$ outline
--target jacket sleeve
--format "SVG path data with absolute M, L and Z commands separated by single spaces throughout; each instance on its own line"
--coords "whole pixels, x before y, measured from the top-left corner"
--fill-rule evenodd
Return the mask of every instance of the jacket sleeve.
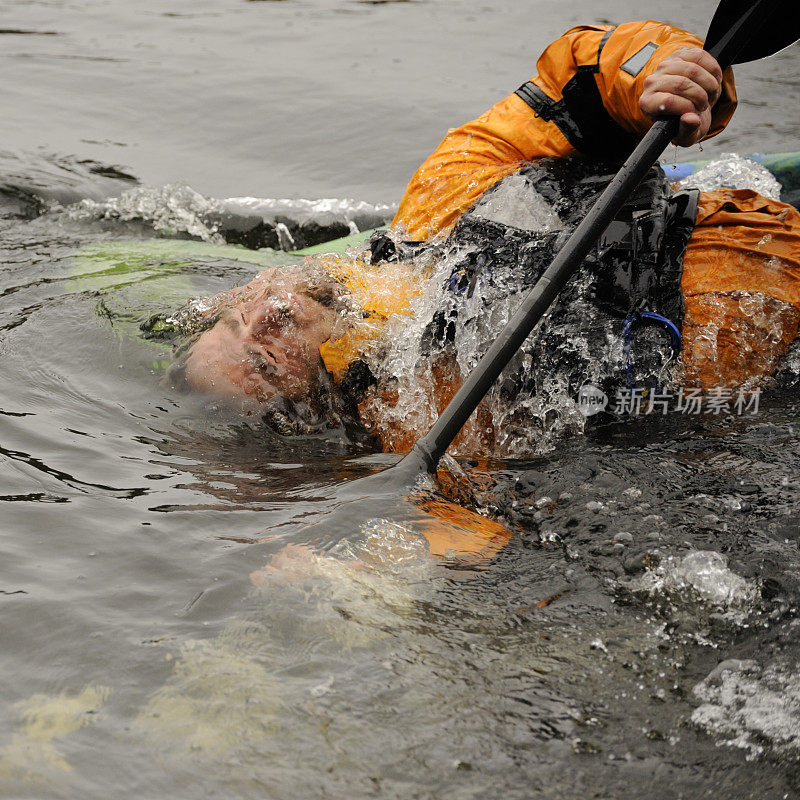
M 475 120 L 450 130 L 432 155 L 421 166 L 409 182 L 393 224 L 403 228 L 412 239 L 425 239 L 450 228 L 462 213 L 492 185 L 527 161 L 547 157 L 560 158 L 578 154 L 613 161 L 624 159 L 653 123 L 638 107 L 645 80 L 661 61 L 682 47 L 702 45 L 696 36 L 661 23 L 646 21 L 616 26 L 584 26 L 573 28 L 549 46 L 538 60 L 538 74 Z M 726 72 L 723 95 L 714 108 L 710 137 L 723 129 L 735 111 L 736 99 L 732 73 Z
M 684 47 L 702 47 L 703 42 L 697 36 L 669 25 L 652 21 L 640 21 L 613 26 L 581 26 L 571 29 L 547 48 L 537 62 L 538 74 L 530 81 L 555 104 L 564 106 L 578 129 L 583 125 L 588 128 L 591 123 L 590 108 L 581 120 L 585 93 L 573 92 L 576 83 L 586 79 L 586 73 L 591 73 L 603 108 L 617 126 L 638 139 L 649 129 L 653 120 L 641 111 L 639 104 L 645 81 L 662 61 Z M 732 71 L 728 70 L 724 76 L 722 96 L 712 110 L 712 124 L 706 139 L 724 130 L 736 107 L 736 94 Z

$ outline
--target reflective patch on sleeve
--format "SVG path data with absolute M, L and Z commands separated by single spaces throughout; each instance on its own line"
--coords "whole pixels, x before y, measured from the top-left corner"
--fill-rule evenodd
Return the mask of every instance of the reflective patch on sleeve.
M 648 62 L 653 54 L 659 48 L 654 42 L 649 42 L 623 64 L 620 68 L 633 77 L 636 78 Z

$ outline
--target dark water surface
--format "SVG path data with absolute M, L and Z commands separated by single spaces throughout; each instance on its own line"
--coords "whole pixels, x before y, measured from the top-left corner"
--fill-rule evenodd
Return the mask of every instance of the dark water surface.
M 432 559 L 420 534 L 438 523 L 405 502 L 343 507 L 347 482 L 393 462 L 339 436 L 291 440 L 160 386 L 169 347 L 139 335 L 139 322 L 249 278 L 260 265 L 291 260 L 285 253 L 233 258 L 230 249 L 155 238 L 152 220 L 163 216 L 174 231 L 196 223 L 185 199 L 158 188 L 180 180 L 209 196 L 338 197 L 392 204 L 412 170 L 450 125 L 473 116 L 535 72 L 535 56 L 552 37 L 576 22 L 651 16 L 701 30 L 713 3 L 531 3 L 189 0 L 6 2 L 0 8 L 0 190 L 0 612 L 0 796 L 11 798 L 135 797 L 404 798 L 779 798 L 800 796 L 799 570 L 800 450 L 795 391 L 764 397 L 757 417 L 679 417 L 606 427 L 566 441 L 555 453 L 525 462 L 451 464 L 441 490 L 501 521 L 513 535 L 502 549 L 483 539 L 492 560 L 445 552 Z M 798 50 L 741 70 L 742 107 L 733 127 L 705 151 L 798 151 Z M 157 188 L 141 196 L 145 225 L 54 209 L 30 221 L 32 189 L 48 202 L 117 196 L 139 181 Z
M 412 2 L 371 2 L 359 0 L 188 0 L 124 2 L 120 0 L 33 1 L 5 0 L 0 8 L 0 91 L 4 109 L 0 149 L 75 156 L 126 165 L 144 182 L 157 185 L 180 180 L 211 196 L 353 197 L 374 202 L 395 202 L 422 157 L 433 150 L 447 128 L 477 116 L 534 74 L 537 56 L 552 39 L 574 24 L 654 18 L 703 34 L 716 4 L 710 0 L 672 2 L 612 0 L 599 4 L 590 2 L 437 0 Z M 705 149 L 712 151 L 765 152 L 799 150 L 800 94 L 797 83 L 797 51 L 738 70 L 742 106 L 730 130 Z

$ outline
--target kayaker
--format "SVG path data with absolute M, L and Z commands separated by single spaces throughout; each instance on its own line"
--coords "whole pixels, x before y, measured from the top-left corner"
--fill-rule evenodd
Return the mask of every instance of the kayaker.
M 449 131 L 442 143 L 412 177 L 392 226 L 417 242 L 443 237 L 487 190 L 538 160 L 576 156 L 621 160 L 659 114 L 681 114 L 681 129 L 675 143 L 687 146 L 719 133 L 731 118 L 737 101 L 731 73 L 724 77 L 697 37 L 667 25 L 649 21 L 612 26 L 580 26 L 571 30 L 547 48 L 538 63 L 538 75 L 473 122 Z M 329 395 L 329 378 L 346 389 L 365 345 L 382 334 L 382 322 L 392 313 L 405 313 L 416 286 L 399 265 L 391 276 L 362 262 L 332 258 L 313 261 L 314 280 L 269 272 L 217 303 L 220 320 L 187 348 L 170 373 L 173 383 L 198 388 L 251 410 L 278 395 L 296 401 Z M 794 208 L 747 190 L 701 192 L 679 253 L 673 289 L 681 300 L 684 380 L 694 386 L 735 385 L 770 375 L 796 334 L 800 317 L 800 215 Z M 346 332 L 335 329 L 349 297 L 362 312 Z M 743 315 L 740 304 L 744 293 L 764 297 L 761 315 Z M 383 437 L 384 447 L 399 446 Z

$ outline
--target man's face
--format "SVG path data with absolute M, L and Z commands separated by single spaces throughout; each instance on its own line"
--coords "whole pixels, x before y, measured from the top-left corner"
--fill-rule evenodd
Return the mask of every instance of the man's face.
M 197 339 L 187 355 L 185 363 L 185 378 L 191 387 L 246 411 L 253 411 L 276 394 L 294 400 L 305 399 L 318 388 L 323 369 L 319 348 L 331 335 L 336 312 L 291 286 L 278 283 L 270 286 L 255 298 L 243 300 L 222 312 L 217 323 Z

